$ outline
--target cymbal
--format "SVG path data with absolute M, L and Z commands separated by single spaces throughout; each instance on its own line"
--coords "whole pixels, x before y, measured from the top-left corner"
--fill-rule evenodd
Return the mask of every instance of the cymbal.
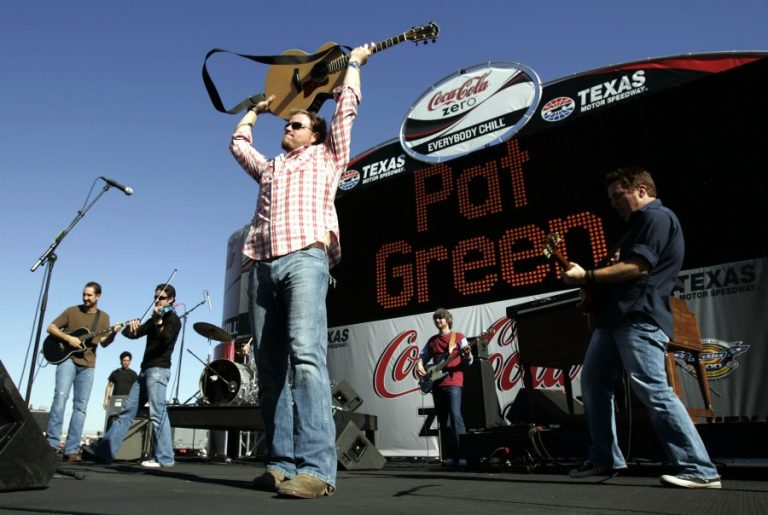
M 203 322 L 197 322 L 193 324 L 194 330 L 199 334 L 209 339 L 221 342 L 225 342 L 233 340 L 233 337 L 223 329 L 212 324 Z

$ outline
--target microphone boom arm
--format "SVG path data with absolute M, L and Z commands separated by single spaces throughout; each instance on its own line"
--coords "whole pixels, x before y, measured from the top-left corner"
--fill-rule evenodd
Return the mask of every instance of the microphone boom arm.
M 44 278 L 44 287 L 39 305 L 37 323 L 36 336 L 32 356 L 36 357 L 39 351 L 45 313 L 47 308 L 48 293 L 54 264 L 57 258 L 55 251 L 63 240 L 76 225 L 109 188 L 107 184 L 91 202 L 86 204 L 76 215 L 67 227 L 56 235 L 50 245 L 30 268 L 30 272 L 35 272 L 41 265 L 48 264 Z M 25 401 L 29 404 L 35 373 L 35 361 L 33 357 L 30 367 L 25 397 Z

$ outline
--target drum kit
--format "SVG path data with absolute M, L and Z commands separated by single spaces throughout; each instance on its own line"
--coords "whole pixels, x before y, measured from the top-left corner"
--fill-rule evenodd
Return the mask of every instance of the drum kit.
M 198 322 L 193 325 L 194 330 L 209 341 L 209 346 L 212 341 L 220 342 L 209 355 L 199 381 L 200 403 L 214 405 L 227 405 L 258 404 L 258 394 L 257 373 L 250 357 L 250 346 L 253 338 L 247 337 L 234 337 L 223 329 L 212 324 L 204 322 Z

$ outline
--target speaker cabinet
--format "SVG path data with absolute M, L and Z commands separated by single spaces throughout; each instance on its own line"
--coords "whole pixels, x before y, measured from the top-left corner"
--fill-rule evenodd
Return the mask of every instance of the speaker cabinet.
M 153 426 L 149 418 L 136 418 L 129 429 L 114 459 L 124 461 L 136 461 L 150 458 L 152 453 Z
M 378 470 L 383 468 L 386 460 L 375 447 L 373 443 L 366 437 L 354 423 L 349 422 L 341 433 L 337 435 L 336 444 L 337 456 L 339 465 L 345 470 Z
M 332 390 L 333 406 L 344 411 L 355 411 L 363 402 L 362 398 L 357 393 L 346 381 L 342 381 L 335 386 Z
M 464 383 L 462 397 L 462 413 L 465 424 L 467 430 L 474 429 L 484 429 L 506 425 L 501 416 L 492 367 L 488 361 L 481 359 L 476 359 L 471 366 L 464 368 Z
M 47 442 L 39 425 L 33 418 L 0 360 L 0 464 L 0 491 L 35 489 L 46 487 L 57 467 L 58 463 L 56 452 Z

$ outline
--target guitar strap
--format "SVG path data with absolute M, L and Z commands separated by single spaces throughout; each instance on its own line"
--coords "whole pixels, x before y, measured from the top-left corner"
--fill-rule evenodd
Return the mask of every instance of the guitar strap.
M 229 53 L 259 63 L 273 65 L 288 65 L 303 64 L 324 58 L 327 55 L 340 48 L 348 49 L 349 47 L 343 47 L 339 45 L 335 45 L 321 52 L 310 55 L 277 55 L 267 56 L 249 55 L 232 52 L 225 49 L 216 48 L 209 51 L 206 55 L 202 71 L 203 81 L 210 99 L 214 107 L 217 111 L 229 114 L 235 114 L 266 99 L 264 93 L 258 93 L 243 100 L 234 107 L 230 109 L 226 109 L 214 84 L 207 69 L 207 62 L 210 57 L 217 53 Z
M 450 355 L 451 357 L 452 346 L 455 346 L 456 341 L 457 333 L 452 331 L 450 335 L 448 346 L 448 355 L 445 360 L 451 360 L 446 363 L 446 369 L 448 372 L 449 376 L 453 376 L 453 371 L 448 370 L 447 366 L 450 361 L 452 361 L 456 358 L 451 358 Z

